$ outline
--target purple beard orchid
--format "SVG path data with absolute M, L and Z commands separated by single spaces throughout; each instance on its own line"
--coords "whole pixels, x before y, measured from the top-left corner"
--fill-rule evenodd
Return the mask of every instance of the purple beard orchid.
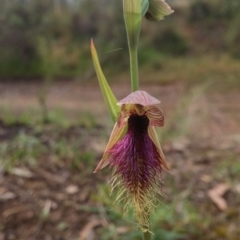
M 162 112 L 155 106 L 161 102 L 144 91 L 137 91 L 132 93 L 117 103 L 121 108 L 121 112 L 115 124 L 108 143 L 101 160 L 95 170 L 97 172 L 109 164 L 114 170 L 110 182 L 113 190 L 116 186 L 119 190 L 116 201 L 118 202 L 123 201 L 125 204 L 125 213 L 132 206 L 137 220 L 138 226 L 144 231 L 149 231 L 149 217 L 155 206 L 156 194 L 161 192 L 161 175 L 162 169 L 169 171 L 165 158 L 160 146 L 154 127 L 162 127 L 164 124 L 164 118 Z

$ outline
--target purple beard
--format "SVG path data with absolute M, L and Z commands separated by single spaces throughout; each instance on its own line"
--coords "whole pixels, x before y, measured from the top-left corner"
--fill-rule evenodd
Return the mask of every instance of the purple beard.
M 128 128 L 127 132 L 124 137 L 111 148 L 109 152 L 109 159 L 110 165 L 116 169 L 114 176 L 120 176 L 123 185 L 128 189 L 128 193 L 133 194 L 140 194 L 140 198 L 144 198 L 144 194 L 150 190 L 159 178 L 162 169 L 160 160 L 160 156 L 155 145 L 151 139 L 148 134 L 149 120 L 145 115 L 141 116 L 137 115 L 131 115 L 128 120 Z

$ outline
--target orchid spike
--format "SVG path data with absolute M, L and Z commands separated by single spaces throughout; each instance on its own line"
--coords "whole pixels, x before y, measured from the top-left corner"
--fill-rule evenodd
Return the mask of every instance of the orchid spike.
M 169 171 L 165 158 L 160 146 L 154 127 L 160 127 L 164 125 L 164 118 L 161 110 L 155 106 L 161 102 L 147 93 L 139 90 L 132 93 L 117 103 L 121 106 L 121 112 L 115 125 L 104 153 L 102 159 L 95 170 L 96 172 L 108 165 L 114 169 L 110 182 L 113 190 L 116 186 L 118 189 L 118 195 L 116 202 L 125 202 L 125 214 L 132 205 L 136 217 L 138 226 L 144 231 L 149 231 L 149 217 L 155 206 L 156 194 L 161 194 L 161 173 L 163 169 Z
M 149 6 L 147 11 L 145 15 L 146 19 L 147 19 L 151 21 L 158 21 L 164 19 L 165 16 L 169 15 L 174 12 L 170 7 L 165 1 L 166 0 L 149 0 Z

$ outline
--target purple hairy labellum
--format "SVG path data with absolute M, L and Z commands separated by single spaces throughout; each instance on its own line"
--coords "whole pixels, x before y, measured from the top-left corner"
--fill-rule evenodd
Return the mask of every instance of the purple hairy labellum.
M 114 170 L 110 182 L 113 189 L 118 188 L 118 193 L 116 202 L 124 201 L 126 213 L 130 207 L 133 207 L 137 222 L 140 228 L 144 231 L 149 231 L 149 217 L 155 206 L 156 194 L 161 193 L 161 173 L 163 169 L 169 171 L 154 128 L 163 126 L 164 122 L 164 118 L 162 112 L 155 105 L 161 102 L 144 91 L 137 91 L 132 93 L 117 104 L 121 106 L 121 112 L 115 125 L 102 158 L 95 171 L 96 172 L 109 164 Z

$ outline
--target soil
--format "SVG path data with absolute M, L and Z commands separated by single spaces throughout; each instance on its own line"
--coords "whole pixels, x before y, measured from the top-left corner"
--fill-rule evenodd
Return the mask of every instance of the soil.
M 82 163 L 78 168 L 73 169 L 68 167 L 70 159 L 63 159 L 59 162 L 47 153 L 39 157 L 37 167 L 21 164 L 15 167 L 15 174 L 0 169 L 0 240 L 84 240 L 101 239 L 97 234 L 97 228 L 105 227 L 109 224 L 104 218 L 95 213 L 94 209 L 102 207 L 91 198 L 91 194 L 96 191 L 97 183 L 107 181 L 103 173 L 93 174 L 87 167 L 86 163 Z M 240 90 L 223 93 L 211 91 L 197 91 L 193 93 L 197 89 L 188 89 L 182 85 L 178 84 L 171 85 L 145 84 L 142 88 L 162 101 L 161 106 L 165 114 L 166 127 L 170 129 L 171 133 L 178 132 L 176 140 L 166 140 L 163 148 L 175 178 L 180 180 L 178 187 L 183 193 L 186 186 L 192 195 L 193 202 L 208 203 L 213 214 L 221 215 L 221 211 L 209 199 L 206 193 L 218 183 L 214 180 L 210 180 L 205 176 L 211 176 L 211 171 L 218 165 L 215 159 L 230 151 L 236 154 L 240 153 L 239 143 L 240 129 Z M 108 116 L 98 84 L 61 81 L 55 83 L 49 88 L 48 101 L 49 109 L 61 109 L 73 122 L 87 112 L 91 112 L 99 124 L 90 129 L 75 125 L 67 129 L 60 130 L 55 137 L 62 135 L 67 139 L 79 139 L 84 138 L 79 150 L 83 152 L 90 149 L 95 156 L 94 167 L 100 158 L 106 141 L 105 137 L 110 133 Z M 10 81 L 0 84 L 0 101 L 2 109 L 10 108 L 17 115 L 32 109 L 39 109 L 38 101 L 36 96 L 41 86 L 37 81 L 29 82 L 20 81 L 16 84 Z M 0 125 L 0 144 L 12 141 L 16 135 L 23 131 L 31 135 L 35 134 L 33 127 L 23 125 L 9 125 L 1 120 Z M 120 82 L 111 84 L 119 100 L 124 97 L 130 92 L 128 84 Z M 235 193 L 227 196 L 227 204 L 235 207 L 239 198 L 233 197 Z M 173 191 L 166 186 L 165 191 L 171 202 Z M 47 141 L 51 141 L 51 134 L 54 134 L 54 130 L 46 131 Z M 186 132 L 180 132 L 183 127 Z M 164 176 L 166 182 L 168 176 Z

